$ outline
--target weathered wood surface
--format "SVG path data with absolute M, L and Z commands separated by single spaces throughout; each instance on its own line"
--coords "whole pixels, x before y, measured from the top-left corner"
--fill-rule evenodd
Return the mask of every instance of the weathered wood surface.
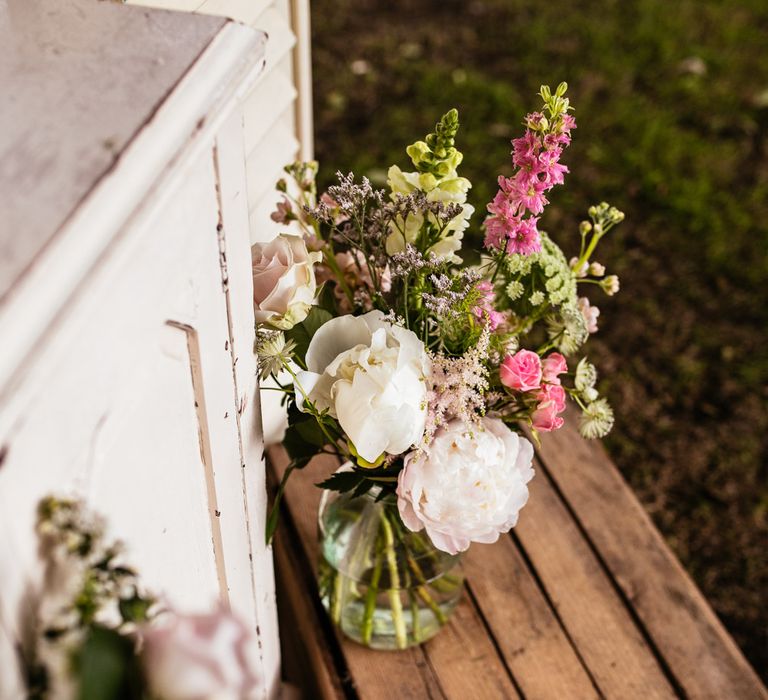
M 333 457 L 318 458 L 290 479 L 283 507 L 283 530 L 277 544 L 280 579 L 294 581 L 283 606 L 313 605 L 312 631 L 297 629 L 306 646 L 320 645 L 330 652 L 302 664 L 304 678 L 319 674 L 330 679 L 323 689 L 315 688 L 312 697 L 407 698 L 614 698 L 621 700 L 636 698 L 768 699 L 767 691 L 669 549 L 600 445 L 585 442 L 569 427 L 554 435 L 545 436 L 538 454 L 530 500 L 514 532 L 493 545 L 474 545 L 464 559 L 468 583 L 466 596 L 449 626 L 430 642 L 404 653 L 373 652 L 362 648 L 333 630 L 322 612 L 312 574 L 317 553 L 315 516 L 320 495 L 314 484 L 334 468 Z M 268 452 L 273 478 L 279 478 L 288 462 L 283 448 L 276 447 Z M 284 654 L 290 656 L 295 635 L 284 629 Z
M 0 107 L 0 302 L 95 184 L 112 168 L 123 150 L 226 22 L 222 19 L 135 8 L 94 0 L 70 0 L 54 3 L 37 0 L 0 0 L 0 82 L 3 92 Z M 33 191 L 35 206 L 28 206 Z

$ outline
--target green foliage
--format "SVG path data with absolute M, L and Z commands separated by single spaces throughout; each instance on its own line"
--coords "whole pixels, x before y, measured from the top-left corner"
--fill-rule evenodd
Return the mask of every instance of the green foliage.
M 141 673 L 135 653 L 133 640 L 112 629 L 93 624 L 88 630 L 85 640 L 73 659 L 74 670 L 79 679 L 78 700 L 141 700 L 144 696 L 142 690 Z
M 332 315 L 326 310 L 318 306 L 313 306 L 305 320 L 284 333 L 288 340 L 292 340 L 295 344 L 294 355 L 303 362 L 310 342 L 315 333 L 321 326 L 332 318 Z

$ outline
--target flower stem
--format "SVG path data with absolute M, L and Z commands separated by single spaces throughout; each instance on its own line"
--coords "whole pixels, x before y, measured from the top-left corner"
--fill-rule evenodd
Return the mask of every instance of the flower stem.
M 341 573 L 336 571 L 333 575 L 331 594 L 331 599 L 330 608 L 332 621 L 337 625 L 340 625 L 341 619 L 341 601 L 342 595 L 343 577 Z
M 412 590 L 409 590 L 409 594 L 412 622 L 412 632 L 414 641 L 417 643 L 421 643 L 421 623 L 418 603 Z
M 381 549 L 377 541 L 375 559 L 373 571 L 368 589 L 366 595 L 363 619 L 361 627 L 361 637 L 364 644 L 368 645 L 370 644 L 373 628 L 373 617 L 379 590 L 379 582 L 381 574 L 382 564 Z
M 404 540 L 398 524 L 395 523 L 399 538 L 403 547 L 408 565 L 417 580 L 421 585 L 415 588 L 416 593 L 433 613 L 441 626 L 447 622 L 447 618 L 430 594 L 427 588 L 427 582 L 422 570 Z
M 388 569 L 390 577 L 388 593 L 395 632 L 396 643 L 399 650 L 407 647 L 407 635 L 400 594 L 400 580 L 395 553 L 393 532 L 386 511 L 381 521 L 384 535 L 384 540 Z

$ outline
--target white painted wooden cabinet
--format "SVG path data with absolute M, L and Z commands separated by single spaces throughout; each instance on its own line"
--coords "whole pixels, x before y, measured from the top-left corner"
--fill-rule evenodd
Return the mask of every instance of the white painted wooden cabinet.
M 279 232 L 279 226 L 270 221 L 269 216 L 279 198 L 273 186 L 281 175 L 283 166 L 297 158 L 308 160 L 313 157 L 313 135 L 310 42 L 310 15 L 309 0 L 127 0 L 130 4 L 228 17 L 268 34 L 264 71 L 243 101 L 249 209 L 251 217 L 251 237 L 254 242 L 269 240 Z
M 110 534 L 127 542 L 129 555 L 148 585 L 182 610 L 206 610 L 222 599 L 247 621 L 260 641 L 253 660 L 265 680 L 264 698 L 278 692 L 279 658 L 271 553 L 264 543 L 266 499 L 258 392 L 252 346 L 254 333 L 249 248 L 251 239 L 269 237 L 259 208 L 281 165 L 298 152 L 295 75 L 269 70 L 273 36 L 223 19 L 87 0 L 0 0 L 0 84 L 5 95 L 0 112 L 0 698 L 22 697 L 16 654 L 41 581 L 33 526 L 37 501 L 48 493 L 81 496 L 108 520 Z

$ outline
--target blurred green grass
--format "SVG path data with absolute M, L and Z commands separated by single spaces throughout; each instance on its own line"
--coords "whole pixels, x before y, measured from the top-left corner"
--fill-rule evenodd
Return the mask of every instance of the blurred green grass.
M 313 0 L 313 58 L 317 151 L 323 184 L 332 181 L 334 169 L 366 174 L 381 185 L 389 163 L 407 165 L 403 147 L 426 133 L 445 110 L 457 106 L 462 123 L 457 146 L 466 154 L 461 173 L 474 182 L 471 200 L 481 213 L 495 189 L 496 173 L 510 173 L 509 140 L 520 132 L 523 115 L 537 106 L 535 94 L 541 84 L 567 80 L 579 127 L 564 160 L 572 168 L 565 187 L 556 189 L 542 223 L 568 253 L 578 244 L 577 224 L 590 204 L 605 199 L 626 212 L 627 220 L 603 246 L 599 259 L 622 278 L 622 293 L 610 300 L 593 297 L 604 312 L 590 354 L 602 370 L 602 387 L 617 408 L 617 427 L 606 443 L 618 465 L 756 668 L 768 675 L 768 468 L 768 101 L 768 4 L 761 0 L 602 1 L 400 0 L 385 3 L 368 0 Z

